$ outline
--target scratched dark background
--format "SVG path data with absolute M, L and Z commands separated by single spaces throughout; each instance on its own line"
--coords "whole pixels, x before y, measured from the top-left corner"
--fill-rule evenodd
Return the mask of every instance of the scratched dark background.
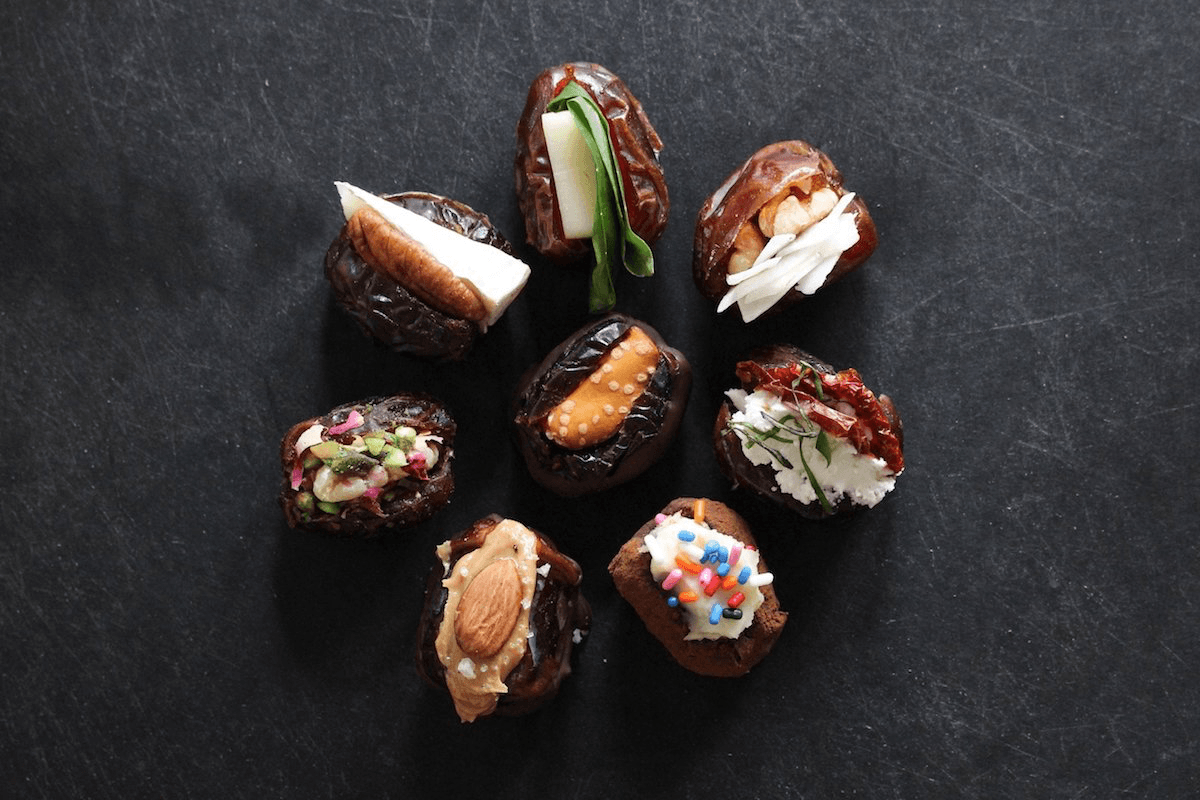
M 0 794 L 19 798 L 464 796 L 1015 797 L 1180 797 L 1200 794 L 1200 545 L 1197 507 L 1200 16 L 1187 0 L 1046 4 L 1017 0 L 986 11 L 958 3 L 318 2 L 176 4 L 140 0 L 124 3 L 4 3 L 0 49 L 0 325 Z M 650 322 L 692 359 L 696 377 L 684 429 L 665 459 L 632 487 L 572 502 L 550 498 L 530 481 L 509 443 L 505 407 L 516 376 L 586 319 L 583 273 L 539 262 L 528 289 L 464 364 L 437 367 L 393 354 L 364 339 L 333 304 L 319 265 L 341 221 L 332 182 L 341 178 L 381 192 L 422 188 L 482 209 L 516 242 L 524 239 L 512 189 L 514 130 L 529 82 L 540 69 L 574 58 L 600 61 L 626 79 L 661 133 L 673 208 L 652 280 L 618 279 L 618 308 Z M 460 724 L 447 697 L 420 684 L 412 663 L 413 636 L 433 545 L 491 511 L 546 531 L 583 564 L 595 627 L 557 701 L 531 717 Z M 835 524 L 812 524 L 730 493 L 708 449 L 709 424 L 738 357 L 752 344 L 796 342 L 893 396 L 906 420 L 908 471 L 874 511 Z M 875 215 L 882 244 L 866 267 L 791 314 L 749 326 L 715 314 L 690 283 L 690 245 L 696 210 L 729 171 L 764 143 L 801 137 L 826 150 Z M 754 524 L 791 620 L 773 654 L 745 679 L 704 680 L 674 665 L 614 592 L 604 567 L 623 539 L 678 494 L 728 500 Z M 400 389 L 432 391 L 459 418 L 458 494 L 433 521 L 373 543 L 344 542 L 287 530 L 276 504 L 278 439 L 290 424 L 340 403 Z

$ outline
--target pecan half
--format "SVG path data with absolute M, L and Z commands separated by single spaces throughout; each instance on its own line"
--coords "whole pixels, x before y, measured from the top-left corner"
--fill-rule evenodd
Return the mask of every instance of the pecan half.
M 355 212 L 347 222 L 346 233 L 361 257 L 372 267 L 385 273 L 411 291 L 423 301 L 441 311 L 463 319 L 478 321 L 486 317 L 486 309 L 477 295 L 446 266 L 436 259 L 427 249 L 390 223 L 374 209 L 364 206 Z

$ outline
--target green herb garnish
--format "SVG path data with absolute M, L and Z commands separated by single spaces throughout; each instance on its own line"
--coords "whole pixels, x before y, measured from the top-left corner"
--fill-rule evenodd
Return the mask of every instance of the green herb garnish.
M 817 450 L 825 459 L 827 468 L 832 462 L 833 446 L 834 446 L 833 439 L 825 430 L 821 429 L 818 434 L 816 439 L 815 446 Z
M 793 465 L 778 449 L 767 444 L 774 441 L 787 444 L 796 443 L 800 455 L 801 465 L 821 506 L 826 513 L 833 513 L 833 508 L 805 457 L 802 443 L 802 439 L 815 439 L 815 448 L 825 458 L 827 467 L 831 464 L 833 449 L 833 439 L 824 430 L 812 423 L 802 411 L 797 410 L 795 414 L 789 414 L 780 419 L 763 414 L 773 425 L 769 430 L 763 431 L 746 422 L 729 421 L 728 427 L 740 436 L 749 450 L 758 445 L 786 469 L 794 469 Z
M 571 79 L 547 106 L 547 111 L 554 112 L 569 110 L 591 154 L 596 176 L 596 195 L 592 239 L 595 261 L 590 283 L 589 308 L 593 313 L 607 311 L 615 305 L 615 293 L 611 270 L 615 263 L 623 263 L 626 270 L 634 275 L 643 277 L 653 275 L 653 256 L 649 245 L 630 228 L 620 171 L 609 135 L 607 121 L 597 104 L 581 85 Z

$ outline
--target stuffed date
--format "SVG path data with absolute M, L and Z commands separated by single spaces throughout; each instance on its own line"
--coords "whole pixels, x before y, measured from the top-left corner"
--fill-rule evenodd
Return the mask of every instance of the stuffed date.
M 755 153 L 708 198 L 698 215 L 693 248 L 693 278 L 702 293 L 718 304 L 719 313 L 736 304 L 745 323 L 810 295 L 860 266 L 874 250 L 878 241 L 874 225 L 863 199 L 844 189 L 841 174 L 826 154 L 804 142 L 793 140 L 771 144 Z
M 420 191 L 380 197 L 344 183 L 337 183 L 346 222 L 325 255 L 325 272 L 337 300 L 365 332 L 398 352 L 432 360 L 462 360 L 482 332 L 495 322 L 524 286 L 530 269 L 513 256 L 512 247 L 486 216 L 457 201 Z
M 902 422 L 889 396 L 872 394 L 854 369 L 838 371 L 800 349 L 784 344 L 757 351 L 736 366 L 741 387 L 728 391 L 716 419 L 713 435 L 718 465 L 735 488 L 747 488 L 806 517 L 817 519 L 876 505 L 891 491 L 904 468 Z
M 455 487 L 451 466 L 456 425 L 447 410 L 437 401 L 422 394 L 401 394 L 337 407 L 324 416 L 308 419 L 293 426 L 282 439 L 280 452 L 283 481 L 280 499 L 289 526 L 343 536 L 374 536 L 386 528 L 408 527 L 427 519 L 448 503 Z
M 517 130 L 517 153 L 514 167 L 516 191 L 525 222 L 528 243 L 545 257 L 559 264 L 594 258 L 590 303 L 593 312 L 610 309 L 615 301 L 611 272 L 622 263 L 630 273 L 643 276 L 653 273 L 653 256 L 650 249 L 666 227 L 669 209 L 667 188 L 658 158 L 663 145 L 639 102 L 617 76 L 598 64 L 575 62 L 545 70 L 532 82 Z
M 590 606 L 581 594 L 582 573 L 577 562 L 558 551 L 549 539 L 516 521 L 491 514 L 440 545 L 436 551 L 438 563 L 429 575 L 417 636 L 416 660 L 419 674 L 432 686 L 448 690 L 463 723 L 488 715 L 521 715 L 536 709 L 556 694 L 563 679 L 571 673 L 570 657 L 573 649 L 587 635 L 590 624 Z
M 532 477 L 545 487 L 562 496 L 576 496 L 608 489 L 636 477 L 661 457 L 677 431 L 686 406 L 691 380 L 690 366 L 683 354 L 667 345 L 652 327 L 621 314 L 611 314 L 579 329 L 522 378 L 515 400 L 515 423 L 517 442 Z

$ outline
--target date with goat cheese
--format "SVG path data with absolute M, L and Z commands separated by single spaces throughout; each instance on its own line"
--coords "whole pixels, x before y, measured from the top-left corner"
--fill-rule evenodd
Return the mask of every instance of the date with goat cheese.
M 855 369 L 837 370 L 799 349 L 785 344 L 758 351 L 736 366 L 740 387 L 729 391 L 718 413 L 713 435 L 718 464 L 736 488 L 747 488 L 806 517 L 818 519 L 876 505 L 895 487 L 895 480 L 904 470 L 902 422 L 891 399 L 868 390 Z

